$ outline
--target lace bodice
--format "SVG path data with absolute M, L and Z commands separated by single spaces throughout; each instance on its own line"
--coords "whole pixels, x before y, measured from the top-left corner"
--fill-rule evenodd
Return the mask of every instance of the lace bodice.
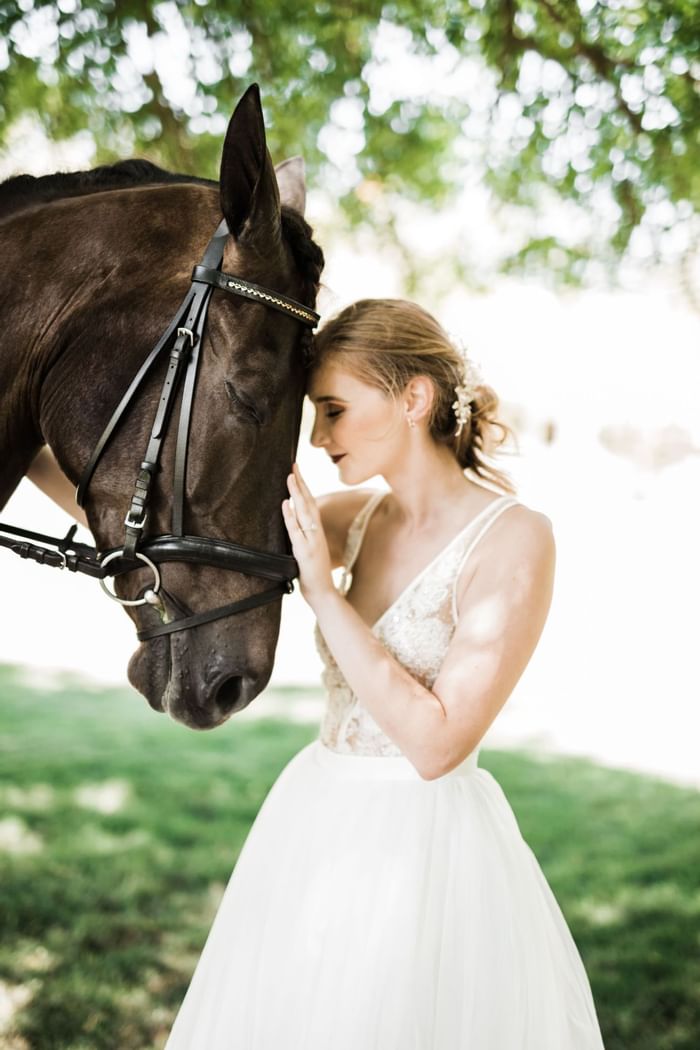
M 518 502 L 513 496 L 504 495 L 493 500 L 442 549 L 429 565 L 414 578 L 372 627 L 372 631 L 390 653 L 426 688 L 432 688 L 456 625 L 456 583 L 469 556 L 489 527 L 504 510 Z M 403 753 L 383 732 L 366 709 L 361 706 L 342 675 L 316 623 L 315 632 L 316 645 L 324 666 L 322 679 L 326 692 L 326 703 L 318 737 L 330 749 L 341 753 L 377 756 L 397 756 Z M 343 561 L 344 568 L 338 591 L 346 595 L 352 583 L 352 572 L 370 516 L 385 492 L 377 492 L 370 497 L 353 521 L 348 532 Z

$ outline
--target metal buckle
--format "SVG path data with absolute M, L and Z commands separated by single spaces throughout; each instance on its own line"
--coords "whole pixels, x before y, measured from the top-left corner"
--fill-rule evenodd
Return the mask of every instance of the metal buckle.
M 128 512 L 124 520 L 124 525 L 129 528 L 139 531 L 143 530 L 146 522 L 147 517 L 147 513 L 144 514 L 143 520 L 139 522 L 135 520 L 130 517 L 130 512 Z
M 188 328 L 184 327 L 178 327 L 177 332 L 177 337 L 184 336 L 189 337 L 191 347 L 193 347 L 195 342 L 195 337 L 193 331 Z

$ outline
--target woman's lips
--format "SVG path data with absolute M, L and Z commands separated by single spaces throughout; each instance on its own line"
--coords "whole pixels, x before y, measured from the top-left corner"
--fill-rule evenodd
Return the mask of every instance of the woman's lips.
M 331 456 L 333 463 L 337 463 L 343 458 L 344 458 L 345 454 L 341 454 L 337 455 Z

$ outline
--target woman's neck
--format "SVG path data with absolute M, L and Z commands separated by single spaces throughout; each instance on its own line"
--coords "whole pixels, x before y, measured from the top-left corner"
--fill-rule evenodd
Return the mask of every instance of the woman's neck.
M 384 477 L 392 492 L 392 497 L 386 509 L 408 532 L 421 532 L 429 530 L 443 522 L 461 514 L 472 501 L 477 490 L 483 487 L 468 480 L 451 450 L 443 446 L 416 441 L 409 455 L 394 467 L 384 473 Z

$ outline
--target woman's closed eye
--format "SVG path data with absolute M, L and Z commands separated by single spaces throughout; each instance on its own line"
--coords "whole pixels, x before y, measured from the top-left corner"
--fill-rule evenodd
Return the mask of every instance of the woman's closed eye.
M 344 409 L 329 410 L 325 413 L 326 418 L 331 418 L 341 415 Z

